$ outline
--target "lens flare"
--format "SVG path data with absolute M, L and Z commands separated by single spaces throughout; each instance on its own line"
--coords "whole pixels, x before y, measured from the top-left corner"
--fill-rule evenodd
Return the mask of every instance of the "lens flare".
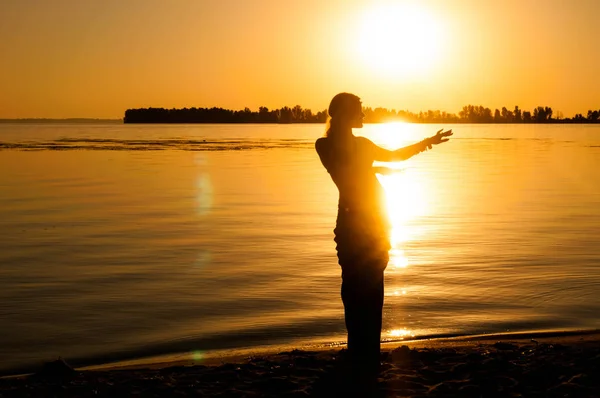
M 211 263 L 212 257 L 211 253 L 207 250 L 199 252 L 196 258 L 195 267 L 198 268 L 204 268 L 209 264 Z
M 200 351 L 196 351 L 192 352 L 192 358 L 194 362 L 202 362 L 204 358 L 204 352 Z
M 213 188 L 209 173 L 203 173 L 198 177 L 197 184 L 197 199 L 198 211 L 200 215 L 204 215 L 208 214 L 211 210 L 213 205 Z

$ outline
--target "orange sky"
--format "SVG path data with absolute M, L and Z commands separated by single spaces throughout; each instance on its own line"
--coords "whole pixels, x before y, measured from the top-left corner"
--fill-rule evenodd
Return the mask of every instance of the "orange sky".
M 314 110 L 324 109 L 333 95 L 340 91 L 351 91 L 362 97 L 365 105 L 417 111 L 433 108 L 457 113 L 464 104 L 478 104 L 494 108 L 519 106 L 526 111 L 538 105 L 547 105 L 569 117 L 575 113 L 600 108 L 600 53 L 598 49 L 600 0 L 524 0 L 520 1 L 444 0 L 327 0 L 288 1 L 252 0 L 52 0 L 7 0 L 0 2 L 0 118 L 48 117 L 52 118 L 77 117 L 120 118 L 128 107 L 222 107 L 234 109 L 301 105 Z M 416 9 L 427 19 L 409 22 L 410 32 L 377 37 L 373 32 L 373 10 L 387 10 L 394 9 L 392 16 L 404 7 Z M 410 70 L 383 69 L 366 58 L 364 40 L 388 51 L 391 57 L 409 58 L 421 50 L 428 55 Z M 429 41 L 421 41 L 428 31 L 436 31 Z

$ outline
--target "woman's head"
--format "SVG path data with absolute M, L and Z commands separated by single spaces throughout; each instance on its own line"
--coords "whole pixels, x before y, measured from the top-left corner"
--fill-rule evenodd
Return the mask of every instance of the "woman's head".
M 342 133 L 338 130 L 347 130 L 353 128 L 363 128 L 362 120 L 364 116 L 362 112 L 362 104 L 359 97 L 353 94 L 347 93 L 338 93 L 331 101 L 328 110 L 329 117 L 328 124 L 327 135 L 329 136 L 333 133 Z

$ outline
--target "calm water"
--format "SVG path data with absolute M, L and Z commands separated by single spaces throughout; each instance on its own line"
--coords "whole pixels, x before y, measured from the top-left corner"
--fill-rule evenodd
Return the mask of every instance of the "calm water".
M 0 124 L 0 366 L 0 371 L 22 370 L 59 356 L 77 364 L 182 352 L 200 356 L 205 351 L 270 344 L 344 341 L 339 269 L 332 240 L 338 194 L 315 154 L 312 142 L 323 133 L 323 125 L 176 125 L 172 126 L 88 125 L 20 125 Z M 451 142 L 392 167 L 396 172 L 380 178 L 387 192 L 393 226 L 391 260 L 387 270 L 383 338 L 392 339 L 440 335 L 600 328 L 600 126 L 459 125 Z M 412 143 L 436 132 L 438 125 L 369 125 L 357 132 L 389 148 Z

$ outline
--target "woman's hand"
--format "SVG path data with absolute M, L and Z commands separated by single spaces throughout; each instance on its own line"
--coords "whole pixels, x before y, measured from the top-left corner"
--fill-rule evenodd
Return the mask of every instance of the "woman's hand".
M 449 141 L 449 138 L 445 138 L 453 135 L 452 130 L 452 129 L 443 132 L 443 129 L 440 129 L 435 135 L 427 139 L 426 140 L 426 144 L 428 149 L 432 149 L 432 145 L 437 145 L 441 143 Z

